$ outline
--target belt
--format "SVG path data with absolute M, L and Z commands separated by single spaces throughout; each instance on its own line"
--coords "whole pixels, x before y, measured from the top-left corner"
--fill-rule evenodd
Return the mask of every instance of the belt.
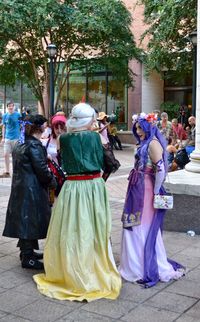
M 101 173 L 99 172 L 100 173 L 92 174 L 90 176 L 90 174 L 70 175 L 66 177 L 66 180 L 92 180 L 96 178 L 100 178 L 101 177 Z

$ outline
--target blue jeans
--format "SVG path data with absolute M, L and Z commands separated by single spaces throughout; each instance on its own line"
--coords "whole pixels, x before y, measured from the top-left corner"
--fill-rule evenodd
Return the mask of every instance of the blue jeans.
M 188 155 L 189 155 L 194 151 L 195 147 L 193 146 L 186 146 L 185 148 Z

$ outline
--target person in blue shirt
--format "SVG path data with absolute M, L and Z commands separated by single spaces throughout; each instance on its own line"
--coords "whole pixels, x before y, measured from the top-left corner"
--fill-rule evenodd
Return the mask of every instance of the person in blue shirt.
M 11 101 L 7 103 L 7 114 L 6 112 L 3 116 L 2 124 L 3 122 L 2 133 L 2 143 L 4 144 L 4 148 L 5 168 L 5 172 L 4 172 L 0 175 L 1 179 L 3 177 L 10 177 L 10 154 L 12 153 L 14 146 L 19 138 L 20 134 L 20 125 L 19 120 L 21 116 L 20 113 L 15 111 L 15 107 L 13 102 Z

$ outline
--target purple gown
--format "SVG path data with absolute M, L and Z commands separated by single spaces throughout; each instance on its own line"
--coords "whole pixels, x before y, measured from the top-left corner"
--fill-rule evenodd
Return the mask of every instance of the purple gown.
M 153 286 L 159 281 L 167 282 L 172 279 L 178 279 L 184 274 L 183 266 L 171 260 L 167 259 L 165 248 L 163 242 L 161 231 L 164 215 L 166 210 L 153 209 L 153 204 L 155 173 L 154 167 L 149 157 L 145 169 L 139 164 L 139 160 L 136 161 L 135 167 L 131 172 L 129 178 L 129 182 L 122 220 L 123 224 L 121 247 L 121 254 L 119 272 L 124 279 L 131 282 L 139 281 L 147 287 Z M 164 192 L 164 188 L 162 186 L 160 191 Z

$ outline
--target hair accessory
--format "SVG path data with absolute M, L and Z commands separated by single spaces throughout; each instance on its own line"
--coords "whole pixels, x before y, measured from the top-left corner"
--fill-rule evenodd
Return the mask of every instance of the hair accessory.
M 151 113 L 150 112 L 147 116 L 146 120 L 151 123 L 153 123 L 157 121 L 157 114 Z
M 31 125 L 34 124 L 28 121 L 19 121 L 19 122 L 21 126 L 21 128 L 19 140 L 20 144 L 23 144 L 25 141 L 25 127 L 28 123 L 29 124 Z
M 145 120 L 150 123 L 155 123 L 157 120 L 157 114 L 151 113 L 147 114 L 143 112 L 139 114 L 134 114 L 132 117 L 133 123 L 134 123 L 139 120 Z

